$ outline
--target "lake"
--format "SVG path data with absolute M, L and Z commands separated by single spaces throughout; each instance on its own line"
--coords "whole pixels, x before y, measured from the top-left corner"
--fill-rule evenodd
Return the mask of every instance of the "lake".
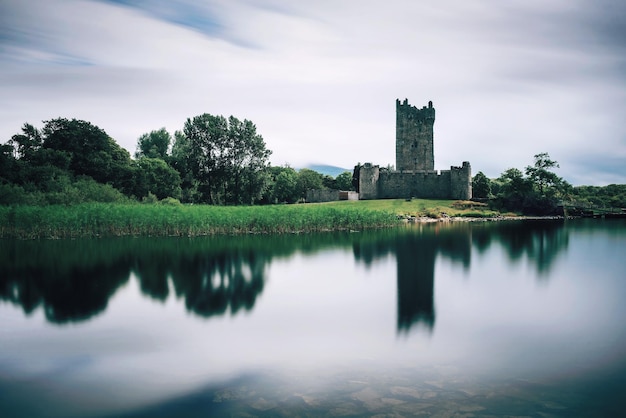
M 131 238 L 31 241 L 0 240 L 0 409 L 2 417 L 302 416 L 617 416 L 626 406 L 626 224 L 625 220 L 582 219 L 561 221 L 445 222 L 374 231 L 301 235 L 185 238 Z

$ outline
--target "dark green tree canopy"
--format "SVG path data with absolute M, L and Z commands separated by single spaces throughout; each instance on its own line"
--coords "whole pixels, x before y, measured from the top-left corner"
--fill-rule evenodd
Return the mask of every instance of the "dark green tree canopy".
M 339 174 L 336 178 L 336 183 L 337 189 L 345 191 L 348 191 L 353 190 L 352 179 L 353 175 L 352 172 L 348 171 L 344 171 L 343 173 Z
M 487 176 L 480 171 L 472 178 L 472 193 L 473 197 L 480 198 L 488 198 L 491 193 L 491 182 Z
M 169 147 L 171 142 L 171 136 L 164 127 L 160 129 L 152 131 L 144 134 L 139 137 L 137 142 L 135 156 L 137 158 L 145 157 L 152 158 L 159 158 L 163 160 L 167 160 Z
M 267 185 L 268 177 L 266 172 L 269 165 L 268 161 L 271 151 L 267 150 L 263 138 L 257 134 L 255 125 L 249 120 L 241 121 L 231 115 L 228 120 L 222 116 L 203 114 L 186 121 L 183 131 L 189 152 L 188 165 L 193 176 L 198 182 L 198 189 L 203 201 L 210 203 L 252 203 L 261 199 L 263 192 Z
M 180 199 L 182 194 L 180 186 L 181 182 L 179 173 L 162 159 L 156 158 L 142 157 L 135 162 L 136 166 L 135 185 L 135 196 L 139 198 L 146 197 L 150 192 L 160 200 L 169 197 Z
M 13 135 L 9 143 L 14 149 L 17 158 L 29 161 L 37 151 L 41 148 L 43 140 L 41 132 L 31 124 L 25 123 L 22 127 L 22 133 L 20 134 Z
M 303 168 L 298 173 L 298 178 L 297 187 L 298 193 L 300 198 L 305 198 L 307 190 L 323 189 L 323 176 L 319 173 L 311 169 Z
M 58 118 L 44 122 L 43 135 L 43 147 L 47 149 L 68 152 L 72 157 L 68 168 L 76 175 L 87 175 L 101 183 L 109 182 L 120 189 L 127 187 L 132 172 L 130 154 L 120 146 L 100 128 L 86 121 L 73 119 Z

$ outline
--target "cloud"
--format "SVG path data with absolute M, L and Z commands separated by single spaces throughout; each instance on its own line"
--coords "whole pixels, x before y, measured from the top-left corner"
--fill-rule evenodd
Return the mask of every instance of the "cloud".
M 418 107 L 432 100 L 438 112 L 435 127 L 435 166 L 441 170 L 469 159 L 474 169 L 494 178 L 507 168 L 531 165 L 534 153 L 547 152 L 562 165 L 561 174 L 576 185 L 576 178 L 595 184 L 626 181 L 626 137 L 626 128 L 621 120 L 626 112 L 626 67 L 625 6 L 616 1 L 512 1 L 508 2 L 444 0 L 435 2 L 389 0 L 383 4 L 352 0 L 305 2 L 235 0 L 221 1 L 34 0 L 26 2 L 5 2 L 0 5 L 0 106 L 8 111 L 0 115 L 0 140 L 5 141 L 26 121 L 33 123 L 58 116 L 83 118 L 103 128 L 132 153 L 138 135 L 163 126 L 171 131 L 182 129 L 185 119 L 203 113 L 233 115 L 254 121 L 273 153 L 273 164 L 319 162 L 348 167 L 365 160 L 384 165 L 395 162 L 395 98 L 405 98 Z M 603 160 L 619 162 L 602 167 Z

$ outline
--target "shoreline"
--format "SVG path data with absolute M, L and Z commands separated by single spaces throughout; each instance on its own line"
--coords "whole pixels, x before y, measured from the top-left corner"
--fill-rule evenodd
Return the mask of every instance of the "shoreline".
M 554 220 L 577 219 L 582 217 L 567 217 L 560 215 L 554 215 L 550 216 L 506 216 L 484 217 L 470 217 L 448 216 L 444 216 L 437 218 L 429 217 L 399 216 L 398 220 L 405 223 L 436 223 L 443 222 L 441 223 L 454 222 L 489 222 L 512 221 L 535 220 Z

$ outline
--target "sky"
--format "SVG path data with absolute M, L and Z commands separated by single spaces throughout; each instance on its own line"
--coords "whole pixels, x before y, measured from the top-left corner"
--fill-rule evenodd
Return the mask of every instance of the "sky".
M 534 163 L 533 155 L 546 152 L 561 165 L 555 172 L 574 185 L 626 184 L 626 2 L 619 0 L 411 0 L 319 0 L 313 1 L 257 0 L 0 0 L 0 142 L 7 142 L 27 122 L 42 128 L 42 121 L 58 117 L 82 119 L 100 127 L 133 155 L 138 136 L 165 127 L 171 134 L 182 129 L 187 119 L 205 113 L 251 120 L 271 151 L 271 165 L 329 164 L 350 169 L 357 163 L 395 164 L 395 100 L 402 99 L 419 108 L 432 101 L 437 113 L 434 128 L 435 169 L 441 170 L 470 161 L 473 173 L 481 171 L 493 179 L 510 167 L 522 169 Z

